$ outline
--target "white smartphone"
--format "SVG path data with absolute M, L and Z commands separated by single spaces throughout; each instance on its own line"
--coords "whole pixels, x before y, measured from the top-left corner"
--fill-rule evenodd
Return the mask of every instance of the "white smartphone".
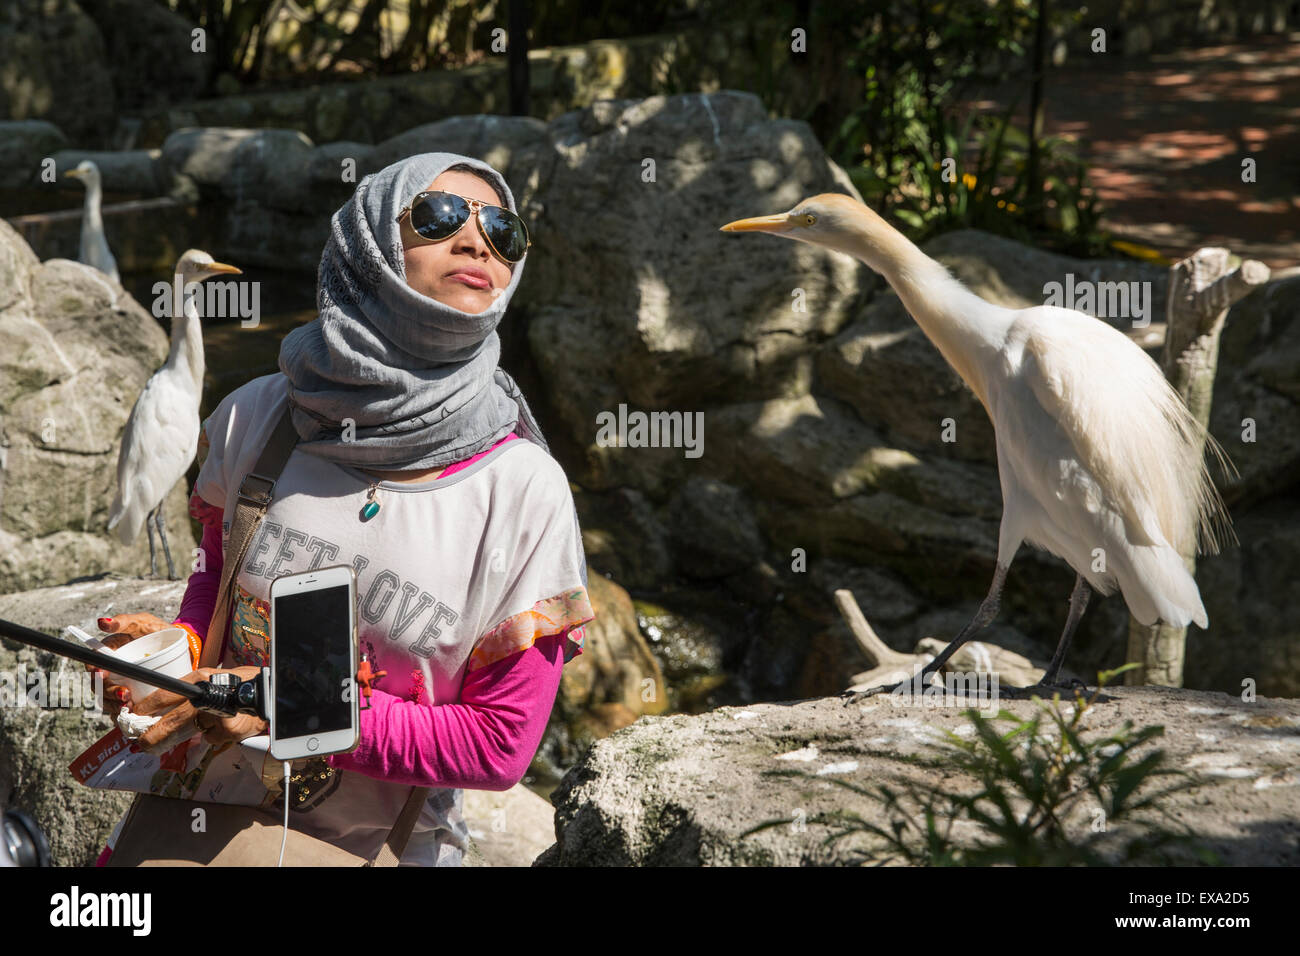
M 270 591 L 271 660 L 270 755 L 280 761 L 355 750 L 359 743 L 359 706 L 355 678 L 358 668 L 356 580 L 354 570 L 345 564 L 274 578 Z

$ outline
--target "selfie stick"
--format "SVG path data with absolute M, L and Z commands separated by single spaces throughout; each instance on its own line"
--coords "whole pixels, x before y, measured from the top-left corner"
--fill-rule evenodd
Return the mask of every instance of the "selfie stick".
M 146 667 L 60 639 L 0 618 L 0 635 L 82 663 L 180 695 L 188 699 L 197 710 L 228 716 L 249 712 L 266 719 L 259 680 L 242 681 L 234 674 L 213 675 L 214 679 L 191 683 L 155 672 Z

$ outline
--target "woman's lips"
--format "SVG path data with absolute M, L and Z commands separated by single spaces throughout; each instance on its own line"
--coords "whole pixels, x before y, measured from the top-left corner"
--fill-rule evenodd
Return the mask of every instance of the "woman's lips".
M 476 289 L 485 290 L 489 288 L 491 284 L 487 278 L 473 273 L 465 272 L 457 272 L 450 274 L 449 278 L 459 281 Z

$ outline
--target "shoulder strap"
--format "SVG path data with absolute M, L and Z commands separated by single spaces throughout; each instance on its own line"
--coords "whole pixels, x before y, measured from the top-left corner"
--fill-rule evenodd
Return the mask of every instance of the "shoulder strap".
M 291 406 L 287 406 L 251 472 L 244 477 L 240 487 L 225 554 L 221 581 L 212 618 L 205 637 L 199 663 L 199 667 L 219 667 L 229 623 L 231 596 L 237 569 L 242 564 L 256 527 L 272 500 L 275 483 L 299 438 L 292 422 Z
M 379 853 L 371 865 L 378 867 L 397 866 L 423 806 L 429 794 L 429 788 L 413 787 L 402 810 Z

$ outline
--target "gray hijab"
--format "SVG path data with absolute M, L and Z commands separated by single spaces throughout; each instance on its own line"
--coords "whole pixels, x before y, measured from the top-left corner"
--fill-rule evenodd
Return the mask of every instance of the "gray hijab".
M 510 283 L 488 309 L 478 314 L 466 313 L 418 293 L 406 283 L 398 213 L 446 169 L 461 162 L 481 171 L 504 194 L 507 207 L 515 212 L 514 198 L 503 177 L 482 160 L 438 151 L 412 156 L 364 178 L 348 201 L 334 215 L 318 271 L 318 318 L 290 332 L 282 342 L 278 365 L 288 380 L 293 422 L 300 437 L 297 449 L 341 464 L 392 470 L 423 470 L 448 465 L 491 447 L 513 430 L 550 452 L 524 397 L 512 378 L 497 366 L 501 345 L 496 331 L 521 276 L 526 259 L 514 264 Z M 345 419 L 354 422 L 354 434 L 344 441 Z

